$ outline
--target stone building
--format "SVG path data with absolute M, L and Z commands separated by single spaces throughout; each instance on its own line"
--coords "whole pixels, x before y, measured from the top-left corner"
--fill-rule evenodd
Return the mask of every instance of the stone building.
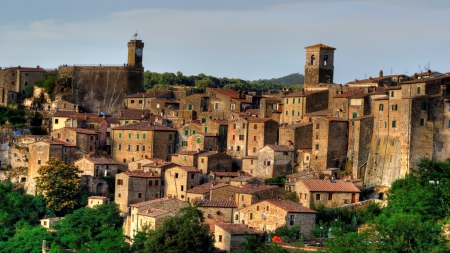
M 316 171 L 302 171 L 302 172 L 291 174 L 286 176 L 285 186 L 285 190 L 292 192 L 295 192 L 295 183 L 300 180 L 307 179 L 318 179 L 319 175 Z
M 259 117 L 264 118 L 270 118 L 278 122 L 280 122 L 282 111 L 283 113 L 283 105 L 280 99 L 277 98 L 273 96 L 267 96 L 269 97 L 264 97 L 260 100 L 260 104 L 259 106 L 260 108 Z
M 321 90 L 317 91 L 303 91 L 291 93 L 287 92 L 282 97 L 284 103 L 283 108 L 283 112 L 280 121 L 281 124 L 292 124 L 301 122 L 305 114 L 317 111 L 328 109 L 328 101 L 329 91 L 325 90 Z
M 58 67 L 58 77 L 66 77 L 71 90 L 65 96 L 68 101 L 79 105 L 84 108 L 101 108 L 107 114 L 115 114 L 123 106 L 123 102 L 127 94 L 134 94 L 144 91 L 143 83 L 144 69 L 142 65 L 142 61 L 144 44 L 141 40 L 133 39 L 127 43 L 128 49 L 128 53 L 127 62 L 122 65 L 93 65 L 89 66 L 85 65 L 63 65 Z
M 191 135 L 194 135 L 202 132 L 202 128 L 201 123 L 197 120 L 193 121 L 190 121 L 185 124 L 184 124 L 178 128 L 178 135 L 177 152 L 188 151 L 194 151 L 190 149 L 189 150 L 188 144 L 188 140 Z M 195 150 L 196 151 L 199 149 Z
M 166 210 L 158 209 L 147 209 L 137 212 L 136 214 L 132 214 L 131 217 L 130 238 L 133 239 L 137 233 L 144 230 L 145 227 L 151 230 L 155 230 L 162 226 L 165 220 L 171 218 L 176 215 Z
M 242 158 L 248 156 L 253 156 L 258 154 L 258 151 L 266 145 L 271 144 L 276 144 L 278 136 L 278 128 L 279 124 L 275 120 L 252 117 L 243 118 L 239 117 L 230 121 L 228 129 L 228 139 L 227 144 L 228 146 L 227 153 L 233 157 L 233 161 L 238 167 L 242 167 Z
M 229 252 L 240 250 L 244 250 L 244 244 L 247 240 L 246 235 L 249 234 L 256 235 L 260 237 L 263 237 L 263 232 L 258 231 L 243 224 L 237 224 L 222 222 L 217 222 L 213 224 L 215 228 L 214 231 L 215 244 L 214 245 L 217 249 Z
M 156 114 L 159 112 L 158 109 L 162 109 L 165 105 L 162 103 L 152 103 L 160 99 L 165 99 L 169 100 L 169 99 L 173 98 L 173 94 L 172 90 L 157 90 L 157 91 L 141 93 L 136 93 L 126 96 L 123 101 L 125 108 L 130 109 L 149 110 L 151 113 Z M 159 104 L 159 106 L 156 105 Z
M 208 133 L 196 133 L 196 134 L 188 136 L 187 141 L 187 149 L 185 150 L 200 150 L 217 151 L 218 149 L 218 136 L 214 134 Z M 207 130 L 206 126 L 204 130 Z
M 289 200 L 263 200 L 265 201 L 258 202 L 246 207 L 240 209 L 234 213 L 235 217 L 234 223 L 239 223 L 247 225 L 252 228 L 262 231 L 274 231 L 278 228 L 285 227 L 299 226 L 301 234 L 307 238 L 310 236 L 310 232 L 315 226 L 316 211 L 313 210 L 298 203 L 293 202 Z
M 81 175 L 82 184 L 88 186 L 89 190 L 96 193 L 96 195 L 100 195 L 107 196 L 112 186 L 108 186 L 106 181 L 101 178 L 108 176 L 115 176 L 118 171 L 118 163 L 114 160 L 107 158 L 84 157 L 84 158 L 74 162 L 74 166 L 78 167 L 81 172 L 80 177 Z
M 224 183 L 229 184 L 232 179 L 237 177 L 250 176 L 252 176 L 249 174 L 241 170 L 242 171 L 232 172 L 212 171 L 209 173 L 208 180 L 209 181 L 217 183 Z
M 310 162 L 311 162 L 310 157 L 312 145 L 313 129 L 313 124 L 309 122 L 303 122 L 305 123 L 294 124 L 280 127 L 279 132 L 279 145 L 285 145 L 294 150 L 294 170 L 297 171 L 309 170 Z
M 237 177 L 230 179 L 230 185 L 240 187 L 240 186 L 249 185 L 263 185 L 265 184 L 264 180 L 261 179 L 256 177 L 250 176 L 240 176 L 238 177 Z
M 339 168 L 345 165 L 345 158 L 347 157 L 348 141 L 348 121 L 337 118 L 329 117 L 322 117 L 320 118 L 316 118 L 313 123 L 313 140 L 311 168 L 319 173 L 323 173 L 328 168 Z
M 228 118 L 229 115 L 234 112 L 239 112 L 243 111 L 248 108 L 252 108 L 252 100 L 247 100 L 245 91 L 235 91 L 230 89 L 212 88 L 207 87 L 206 92 L 209 96 L 209 107 L 212 111 L 211 116 L 215 118 Z
M 92 208 L 96 206 L 106 204 L 110 204 L 110 199 L 108 197 L 100 196 L 91 196 L 89 197 L 88 198 L 88 203 L 87 207 Z
M 235 193 L 239 191 L 240 188 L 223 183 L 212 183 L 208 182 L 194 187 L 186 191 L 187 195 L 187 202 L 195 202 L 199 200 L 233 200 L 234 202 L 235 197 Z
M 304 83 L 308 85 L 314 85 L 324 83 L 332 84 L 334 76 L 334 51 L 337 49 L 323 44 L 317 44 L 311 46 L 305 47 L 306 51 L 306 59 L 305 70 Z
M 169 198 L 174 198 L 182 200 L 186 200 L 186 191 L 200 184 L 201 184 L 201 179 L 202 175 L 199 170 L 195 167 L 191 166 L 177 166 L 175 167 L 169 168 L 165 170 L 164 179 L 164 186 L 163 191 L 164 195 L 162 196 L 167 196 Z
M 211 151 L 207 152 L 204 152 L 200 153 L 197 157 L 197 167 L 200 171 L 201 173 L 206 174 L 210 173 L 211 171 L 218 172 L 231 172 L 232 170 L 232 159 L 230 155 L 224 153 L 220 153 L 216 151 Z
M 248 184 L 240 185 L 239 188 L 240 189 L 235 195 L 235 201 L 237 204 L 239 209 L 244 207 L 249 206 L 260 201 L 270 199 L 284 199 L 288 192 L 282 189 L 275 185 L 264 185 Z
M 224 120 L 216 119 L 212 118 L 214 119 L 207 119 L 206 122 L 202 123 L 202 128 L 204 131 L 206 127 L 206 129 L 208 134 L 213 134 L 218 137 L 217 138 L 217 150 L 220 152 L 225 152 L 227 148 L 227 144 L 228 124 L 228 120 Z
M 246 156 L 242 158 L 242 171 L 243 171 L 251 175 L 253 175 L 256 171 L 257 166 L 258 162 L 258 156 L 256 155 L 254 156 Z
M 198 155 L 202 153 L 202 151 L 184 151 L 173 154 L 171 157 L 171 162 L 182 166 L 192 166 L 197 167 L 198 161 Z
M 126 216 L 124 223 L 124 233 L 131 238 L 139 231 L 139 227 L 147 221 L 152 225 L 152 229 L 156 229 L 161 223 L 165 218 L 170 217 L 178 213 L 180 209 L 189 206 L 188 202 L 175 199 L 161 198 L 152 200 L 133 204 L 130 205 L 130 215 Z M 143 218 L 142 224 L 140 222 L 139 216 Z M 148 210 L 154 211 L 155 213 L 151 212 L 149 216 Z
M 58 159 L 68 165 L 72 165 L 74 160 L 79 156 L 78 149 L 74 144 L 65 142 L 60 140 L 52 139 L 44 139 L 29 145 L 29 153 L 28 172 L 28 176 L 26 182 L 26 187 L 27 194 L 36 195 L 36 183 L 35 178 L 39 176 L 38 171 L 40 167 L 44 165 L 53 157 Z
M 303 179 L 295 182 L 295 191 L 298 195 L 300 202 L 300 204 L 306 207 L 310 207 L 312 204 L 316 205 L 322 204 L 328 208 L 337 206 L 341 206 L 347 204 L 355 203 L 359 201 L 359 196 L 361 191 L 349 180 L 332 180 L 310 179 Z
M 19 67 L 0 68 L 0 104 L 6 106 L 10 102 L 18 102 L 18 99 L 24 97 L 26 88 L 34 84 L 34 83 L 45 79 L 48 74 L 47 71 L 38 66 L 35 68 L 25 67 Z
M 351 119 L 351 123 L 349 125 L 349 144 L 347 158 L 347 162 L 346 167 L 349 171 L 354 179 L 363 178 L 365 174 L 365 170 L 369 156 L 373 133 L 374 127 L 374 118 L 370 115 L 360 117 Z
M 142 122 L 134 124 L 120 126 L 112 129 L 113 146 L 112 149 L 112 158 L 117 161 L 122 165 L 125 165 L 130 162 L 147 157 L 150 158 L 158 158 L 168 161 L 175 150 L 176 136 L 176 129 L 161 125 L 154 124 L 150 122 Z
M 52 138 L 57 139 L 73 144 L 79 148 L 79 150 L 85 153 L 92 153 L 99 149 L 100 145 L 100 133 L 96 131 L 82 128 L 77 128 L 65 127 L 60 129 L 52 131 Z
M 161 191 L 161 175 L 155 175 L 154 173 L 150 173 L 141 171 L 129 171 L 117 174 L 116 174 L 115 197 L 115 201 L 119 206 L 120 210 L 126 215 L 130 214 L 129 213 L 129 206 L 132 204 L 143 202 L 160 198 L 162 194 Z
M 294 153 L 292 149 L 285 145 L 267 145 L 259 151 L 256 171 L 251 175 L 261 178 L 265 179 L 270 178 L 277 176 L 285 176 L 293 173 L 294 169 Z
M 198 209 L 203 212 L 203 215 L 205 219 L 205 223 L 209 224 L 213 223 L 217 221 L 222 221 L 232 223 L 233 221 L 233 213 L 237 210 L 237 206 L 234 200 L 200 200 L 198 203 Z

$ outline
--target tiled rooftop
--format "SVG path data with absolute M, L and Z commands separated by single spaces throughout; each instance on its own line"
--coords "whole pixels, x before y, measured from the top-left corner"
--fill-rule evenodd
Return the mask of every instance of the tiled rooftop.
M 249 184 L 245 185 L 239 186 L 240 190 L 239 189 L 239 193 L 248 194 L 250 194 L 262 191 L 271 190 L 279 188 L 277 185 L 263 185 L 255 186 L 251 184 Z
M 156 175 L 152 173 L 136 170 L 135 171 L 131 171 L 123 172 L 125 174 L 129 176 L 130 177 L 150 178 L 160 178 L 161 176 L 156 174 Z
M 143 216 L 152 217 L 154 218 L 165 214 L 169 214 L 170 212 L 165 210 L 157 209 L 149 209 L 147 210 L 143 210 L 139 212 L 138 213 L 138 214 Z
M 265 146 L 271 149 L 276 152 L 292 152 L 294 151 L 287 146 L 285 145 L 272 145 L 269 144 Z
M 201 200 L 199 204 L 200 207 L 212 207 L 229 208 L 237 208 L 235 201 L 229 200 Z
M 94 163 L 95 164 L 104 164 L 117 165 L 118 163 L 118 162 L 112 159 L 108 158 L 104 158 L 90 157 L 86 157 L 86 159 Z
M 220 221 L 213 224 L 218 227 L 219 227 L 224 230 L 233 235 L 241 235 L 246 233 L 251 234 L 263 234 L 263 232 L 257 230 L 252 228 L 250 228 L 246 225 L 238 223 L 234 224 L 235 223 L 227 223 Z
M 265 201 L 280 208 L 288 212 L 305 213 L 317 213 L 317 212 L 298 203 L 288 200 L 267 200 Z
M 312 192 L 342 192 L 355 193 L 359 193 L 360 191 L 352 182 L 348 182 L 344 180 L 330 180 L 310 179 L 306 179 L 304 180 L 298 180 L 301 182 Z
M 155 124 L 151 122 L 139 122 L 139 123 L 120 126 L 113 128 L 113 130 L 134 130 L 153 131 L 177 131 L 176 129 L 166 126 Z

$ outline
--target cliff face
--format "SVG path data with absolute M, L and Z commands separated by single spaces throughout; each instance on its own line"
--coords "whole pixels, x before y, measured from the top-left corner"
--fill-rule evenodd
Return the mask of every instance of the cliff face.
M 123 106 L 123 101 L 126 95 L 144 91 L 143 82 L 143 69 L 139 68 L 134 68 L 122 66 L 71 66 L 67 67 L 59 67 L 58 72 L 58 77 L 66 77 L 71 86 L 71 93 L 65 95 L 65 99 L 70 102 L 77 104 L 89 111 L 95 112 L 99 109 L 107 114 L 112 115 L 116 114 Z

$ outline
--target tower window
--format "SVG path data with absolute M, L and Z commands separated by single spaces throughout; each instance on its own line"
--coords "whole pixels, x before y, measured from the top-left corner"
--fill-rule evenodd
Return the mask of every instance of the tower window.
M 315 58 L 314 54 L 312 55 L 311 56 L 310 63 L 311 65 L 315 65 Z
M 327 64 L 328 59 L 328 55 L 325 55 L 323 59 L 324 61 L 323 60 L 323 65 L 326 66 Z

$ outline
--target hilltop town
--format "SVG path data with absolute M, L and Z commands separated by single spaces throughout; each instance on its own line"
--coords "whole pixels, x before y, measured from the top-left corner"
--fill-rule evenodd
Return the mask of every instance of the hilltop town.
M 381 71 L 375 76 L 342 84 L 333 83 L 335 48 L 322 44 L 305 47 L 304 84 L 299 92 L 286 87 L 281 90 L 262 92 L 208 87 L 200 92 L 189 87 L 175 86 L 165 90 L 145 91 L 144 86 L 144 68 L 142 64 L 144 44 L 140 39 L 129 40 L 127 63 L 115 65 L 62 65 L 55 69 L 20 67 L 0 68 L 1 105 L 11 107 L 23 106 L 42 121 L 30 131 L 30 124 L 18 127 L 6 121 L 1 129 L 2 143 L 0 181 L 10 181 L 22 186 L 28 195 L 40 195 L 38 184 L 39 169 L 53 158 L 79 168 L 80 183 L 92 193 L 88 200 L 88 207 L 115 202 L 124 220 L 123 231 L 130 241 L 146 224 L 155 231 L 166 219 L 176 216 L 182 208 L 195 204 L 203 213 L 205 222 L 210 225 L 217 249 L 227 251 L 241 249 L 245 233 L 261 234 L 281 228 L 298 226 L 304 238 L 322 237 L 312 232 L 317 228 L 316 207 L 322 205 L 326 208 L 344 207 L 355 208 L 388 199 L 386 194 L 394 182 L 417 169 L 422 159 L 446 160 L 450 154 L 450 148 L 446 144 L 450 135 L 450 74 L 430 70 L 412 75 L 386 75 Z M 43 218 L 42 225 L 48 229 L 59 218 Z M 51 78 L 51 85 L 33 85 Z

